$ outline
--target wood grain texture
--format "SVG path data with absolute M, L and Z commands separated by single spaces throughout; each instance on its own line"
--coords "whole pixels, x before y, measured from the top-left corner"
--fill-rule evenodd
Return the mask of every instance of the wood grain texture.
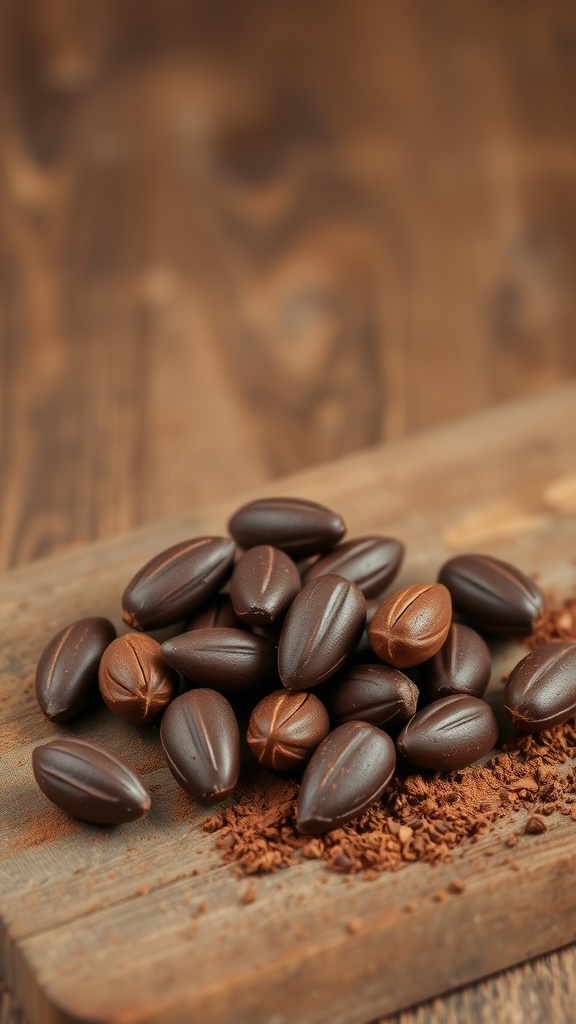
M 0 704 L 4 726 L 2 748 L 7 768 L 1 828 L 0 903 L 2 969 L 33 1024 L 78 1019 L 172 1022 L 187 1020 L 361 1022 L 575 939 L 576 902 L 568 880 L 576 865 L 573 823 L 561 818 L 542 837 L 525 836 L 514 849 L 515 870 L 507 846 L 492 835 L 464 849 L 452 864 L 432 868 L 418 863 L 369 883 L 324 875 L 321 865 L 309 861 L 281 875 L 257 880 L 257 901 L 247 906 L 240 903 L 246 883 L 238 883 L 213 853 L 212 838 L 198 829 L 203 813 L 181 797 L 160 756 L 154 729 L 131 729 L 103 709 L 78 723 L 79 735 L 96 737 L 128 757 L 144 774 L 153 794 L 153 810 L 143 822 L 108 831 L 73 822 L 47 805 L 30 779 L 30 747 L 55 731 L 36 708 L 31 690 L 35 661 L 48 636 L 78 614 L 106 614 L 119 623 L 119 597 L 125 579 L 154 551 L 196 532 L 220 531 L 243 494 L 181 518 L 22 568 L 0 579 Z M 485 551 L 511 560 L 560 594 L 575 589 L 576 568 L 571 557 L 576 539 L 575 431 L 576 385 L 482 414 L 467 422 L 318 467 L 281 481 L 281 492 L 324 501 L 342 511 L 352 535 L 386 532 L 406 540 L 408 551 L 399 586 L 432 577 L 447 553 L 467 547 L 471 533 Z M 451 997 L 421 1012 L 449 1023 L 464 1008 L 473 1022 L 485 1020 L 496 983 L 496 1005 L 528 977 L 536 983 L 538 997 L 522 1000 L 523 1021 L 536 1021 L 542 1004 L 560 1012 L 571 996 L 570 980 L 546 995 L 563 965 L 573 965 L 573 951 Z M 496 665 L 495 676 L 510 669 L 519 651 L 505 648 Z M 465 880 L 464 892 L 435 899 L 456 878 Z M 389 1019 L 406 1024 L 419 1021 L 418 1010 Z M 500 839 L 519 826 L 504 822 Z M 345 926 L 353 918 L 360 923 L 353 935 Z
M 0 12 L 0 108 L 3 154 L 0 200 L 0 480 L 3 499 L 0 558 L 5 567 L 192 508 L 258 483 L 563 380 L 576 371 L 573 269 L 576 252 L 575 166 L 576 10 L 567 0 L 460 3 L 456 0 L 379 0 L 217 4 L 207 0 L 6 0 Z

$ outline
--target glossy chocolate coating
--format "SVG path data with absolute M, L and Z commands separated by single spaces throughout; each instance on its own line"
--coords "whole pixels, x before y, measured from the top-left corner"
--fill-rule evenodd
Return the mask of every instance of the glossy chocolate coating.
M 370 536 L 355 539 L 338 545 L 307 568 L 302 578 L 303 585 L 320 575 L 331 573 L 340 575 L 357 585 L 367 598 L 380 594 L 392 581 L 400 569 L 404 552 L 404 545 L 396 539 L 378 536 Z
M 368 633 L 373 650 L 382 660 L 396 667 L 401 668 L 418 665 L 432 657 L 444 643 L 451 623 L 451 603 L 449 591 L 440 584 L 416 584 L 402 589 L 385 600 L 373 617 Z
M 100 617 L 89 617 L 75 621 L 55 635 L 44 650 L 37 665 L 35 687 L 38 704 L 46 717 L 55 722 L 64 722 L 80 714 L 89 708 L 98 696 L 98 669 L 101 658 L 108 645 L 116 638 L 116 631 L 110 620 Z
M 343 825 L 360 814 L 382 796 L 394 773 L 396 762 L 395 746 L 387 734 L 367 723 L 354 721 L 340 725 L 326 737 L 314 753 L 305 770 L 298 796 L 296 815 L 297 828 L 303 834 L 320 834 Z
M 395 727 L 403 724 L 415 714 L 419 695 L 419 691 L 416 685 L 400 671 L 390 666 L 377 664 L 347 666 L 335 677 L 329 681 L 326 702 L 331 718 L 338 724 L 348 721 L 363 721 L 379 726 Z
M 204 628 L 222 627 L 240 629 L 245 627 L 234 611 L 229 594 L 218 594 L 212 600 L 187 621 L 183 632 Z
M 312 753 L 329 732 L 329 720 L 327 711 L 321 701 L 311 693 L 291 693 L 285 690 L 279 690 L 268 695 L 259 702 L 252 713 L 247 734 L 247 741 L 253 754 L 264 767 L 281 772 L 298 770 L 308 761 Z
M 227 528 L 240 546 L 246 549 L 258 545 L 269 544 L 281 549 L 295 559 L 305 558 L 325 551 L 341 540 L 345 533 L 345 524 L 338 514 L 320 504 L 303 499 L 289 498 L 270 498 L 256 500 L 241 507 L 231 518 Z
M 214 594 L 231 574 L 236 547 L 229 538 L 215 537 L 201 537 L 180 543 L 158 554 L 141 568 L 128 585 L 122 597 L 123 618 L 132 628 L 146 631 L 162 628 L 189 616 Z
M 259 545 L 250 549 L 239 559 L 234 568 L 230 585 L 230 595 L 235 613 L 244 624 L 265 626 L 271 624 L 287 609 L 301 588 L 300 574 L 294 562 L 286 553 L 270 545 Z
M 240 769 L 240 736 L 236 718 L 228 701 L 219 693 L 211 689 L 196 689 L 183 694 L 172 702 L 163 716 L 160 732 L 160 737 L 168 766 L 179 785 L 202 804 L 210 805 L 223 800 L 231 793 L 237 782 Z
M 101 824 L 118 824 L 135 820 L 143 816 L 150 808 L 150 796 L 139 776 L 124 760 L 97 744 L 79 739 L 59 738 L 34 749 L 32 755 L 33 772 L 38 786 L 49 800 L 75 818 Z
M 532 651 L 517 664 L 510 674 L 505 687 L 504 704 L 518 730 L 524 733 L 537 733 L 562 723 L 576 715 L 576 643 L 561 642 L 544 644 Z
M 261 636 L 241 629 L 213 627 L 194 630 L 165 641 L 162 646 L 162 654 L 167 663 L 193 681 L 224 692 L 232 692 L 256 686 L 261 683 L 277 679 L 276 653 L 273 643 Z
M 483 638 L 471 628 L 465 625 L 453 623 L 441 648 L 433 657 L 420 666 L 420 677 L 430 699 L 435 700 L 452 694 L 463 693 L 478 697 L 483 695 L 488 685 L 491 674 L 490 652 Z
M 432 770 L 449 771 L 464 768 L 490 752 L 498 738 L 498 726 L 492 709 L 485 701 L 463 694 L 456 694 L 435 701 L 416 714 L 404 728 L 397 741 L 398 749 L 407 759 L 420 767 Z
M 530 633 L 544 610 L 544 597 L 538 586 L 517 568 L 492 556 L 479 554 L 466 554 L 454 557 L 444 564 L 438 578 L 450 591 L 454 607 L 466 620 L 479 629 L 499 635 Z
M 281 634 L 278 649 L 278 665 L 281 681 L 290 690 L 309 689 L 335 673 L 358 643 L 364 627 L 366 612 L 365 600 L 361 591 L 352 583 L 337 575 L 323 575 L 313 580 L 302 589 L 293 602 L 287 614 Z
M 119 637 L 107 648 L 100 662 L 99 685 L 102 697 L 109 709 L 121 717 L 138 724 L 144 724 L 153 720 L 168 704 L 174 696 L 178 682 L 177 673 L 167 665 L 162 657 L 160 644 L 150 637 L 139 633 L 130 633 Z

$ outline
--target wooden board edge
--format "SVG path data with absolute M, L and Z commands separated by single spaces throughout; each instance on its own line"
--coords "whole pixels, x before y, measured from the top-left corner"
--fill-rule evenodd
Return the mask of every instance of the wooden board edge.
M 521 870 L 517 872 L 504 863 L 494 867 L 494 881 L 488 892 L 480 882 L 476 885 L 468 862 L 464 891 L 445 900 L 440 914 L 435 893 L 411 910 L 395 907 L 363 924 L 358 934 L 346 935 L 344 928 L 341 937 L 327 949 L 304 939 L 298 954 L 289 954 L 269 968 L 259 963 L 250 976 L 241 974 L 224 991 L 221 985 L 194 991 L 171 1005 L 169 1000 L 108 1015 L 93 1015 L 68 1002 L 64 993 L 40 985 L 26 959 L 26 941 L 12 949 L 13 988 L 32 1024 L 187 1024 L 189 1020 L 208 1021 L 212 1024 L 334 1024 L 364 1024 L 368 1020 L 404 1009 L 565 945 L 576 939 L 576 891 L 566 883 L 576 868 L 576 854 L 570 830 L 555 846 L 527 846 L 518 861 Z M 528 894 L 539 906 L 538 925 L 534 929 L 532 908 L 528 907 Z M 467 941 L 461 942 L 462 928 L 466 927 Z M 297 1012 L 285 1011 L 291 1004 Z M 280 1010 L 273 1003 L 279 997 Z M 449 947 L 451 956 L 442 956 Z

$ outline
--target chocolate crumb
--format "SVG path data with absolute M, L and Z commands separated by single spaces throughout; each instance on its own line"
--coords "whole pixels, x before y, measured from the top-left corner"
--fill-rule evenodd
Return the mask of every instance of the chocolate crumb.
M 542 834 L 546 832 L 548 828 L 545 818 L 540 814 L 533 814 L 528 820 L 525 827 L 526 834 Z
M 358 934 L 361 930 L 362 926 L 361 922 L 358 918 L 354 918 L 349 920 L 346 924 L 346 930 L 349 934 L 354 935 Z
M 257 897 L 257 890 L 255 884 L 250 884 L 243 894 L 240 899 L 240 903 L 246 905 L 250 904 L 256 901 Z
M 450 892 L 457 894 L 462 893 L 465 889 L 465 883 L 459 879 L 455 879 L 450 883 L 449 888 Z

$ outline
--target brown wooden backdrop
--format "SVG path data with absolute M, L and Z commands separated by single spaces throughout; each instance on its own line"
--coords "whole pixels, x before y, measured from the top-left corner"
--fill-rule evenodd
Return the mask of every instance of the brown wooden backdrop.
M 312 0 L 6 0 L 0 7 L 0 566 L 10 566 L 168 515 L 319 461 L 440 422 L 512 396 L 544 388 L 576 373 L 574 261 L 576 245 L 576 6 L 562 0 Z M 562 999 L 560 954 L 434 1005 L 435 1020 L 493 1021 L 526 981 L 542 999 Z M 1 1022 L 17 1020 L 7 1002 Z

